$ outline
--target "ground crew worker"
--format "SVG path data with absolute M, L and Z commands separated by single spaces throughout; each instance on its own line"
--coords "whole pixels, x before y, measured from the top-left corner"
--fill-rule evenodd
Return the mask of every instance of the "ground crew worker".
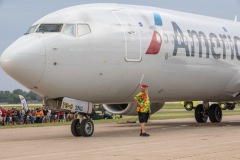
M 134 98 L 134 99 L 137 104 L 137 108 L 138 116 L 141 128 L 140 136 L 147 136 L 145 137 L 151 136 L 145 132 L 145 123 L 148 121 L 150 109 L 150 99 L 149 99 L 147 90 L 148 86 L 146 85 L 142 85 L 142 91 L 137 94 Z

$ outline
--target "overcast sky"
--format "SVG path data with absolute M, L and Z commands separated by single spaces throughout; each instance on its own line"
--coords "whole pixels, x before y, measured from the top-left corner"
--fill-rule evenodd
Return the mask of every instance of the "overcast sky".
M 141 5 L 152 6 L 174 10 L 182 11 L 187 12 L 221 18 L 227 19 L 234 20 L 235 15 L 238 15 L 240 21 L 240 0 L 101 0 L 83 0 L 79 1 L 75 0 L 38 0 L 40 1 L 32 0 L 0 0 L 0 54 L 13 42 L 19 37 L 23 35 L 32 24 L 40 18 L 52 12 L 63 8 L 72 6 L 77 5 L 89 3 L 117 3 L 126 4 Z M 22 89 L 28 91 L 26 88 L 11 78 L 0 69 L 0 90 L 7 90 L 12 91 L 15 89 Z

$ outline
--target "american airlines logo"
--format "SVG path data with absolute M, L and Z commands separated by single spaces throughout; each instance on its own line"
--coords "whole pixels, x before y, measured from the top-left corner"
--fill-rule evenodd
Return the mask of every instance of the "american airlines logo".
M 240 38 L 237 36 L 230 37 L 232 36 L 228 35 L 227 34 L 228 30 L 227 32 L 226 28 L 222 27 L 225 33 L 221 34 L 209 33 L 211 34 L 205 34 L 204 32 L 200 31 L 191 30 L 187 30 L 187 35 L 183 33 L 182 29 L 180 28 L 176 22 L 172 22 L 172 24 L 174 31 L 174 47 L 173 56 L 177 56 L 179 49 L 185 50 L 186 56 L 189 57 L 193 57 L 198 54 L 199 57 L 201 58 L 205 56 L 206 58 L 210 58 L 211 55 L 214 59 L 226 59 L 227 55 L 226 54 L 228 48 L 231 52 L 231 60 L 234 60 L 235 55 L 239 61 L 240 57 L 238 47 L 238 42 L 240 42 Z M 186 39 L 186 37 L 193 42 L 190 45 Z M 197 54 L 197 50 L 198 48 L 198 52 Z
M 152 39 L 148 48 L 146 52 L 146 54 L 150 54 L 155 55 L 153 54 L 158 54 L 161 48 L 162 44 L 162 38 L 161 36 L 156 29 L 155 29 L 152 36 Z M 162 20 L 160 14 L 156 13 L 153 13 L 154 21 L 155 24 L 153 25 L 160 27 L 162 27 Z

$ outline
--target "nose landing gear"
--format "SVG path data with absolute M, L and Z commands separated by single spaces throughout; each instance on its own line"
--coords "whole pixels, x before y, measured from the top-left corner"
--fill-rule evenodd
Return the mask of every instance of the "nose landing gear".
M 91 119 L 86 115 L 80 114 L 80 118 L 79 119 L 75 119 L 72 123 L 71 126 L 71 130 L 72 134 L 76 137 L 85 136 L 83 137 L 88 137 L 92 136 L 92 135 L 94 132 L 94 125 Z

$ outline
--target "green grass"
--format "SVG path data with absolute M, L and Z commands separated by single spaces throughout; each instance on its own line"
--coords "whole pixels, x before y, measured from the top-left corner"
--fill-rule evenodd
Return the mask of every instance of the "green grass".
M 7 104 L 3 105 L 4 104 L 0 105 L 0 107 L 4 107 L 3 106 L 8 110 L 8 109 L 12 109 L 14 107 L 18 109 L 22 109 L 22 105 L 20 104 Z M 38 108 L 44 106 L 41 104 L 28 104 L 28 107 L 31 109 Z
M 182 105 L 179 103 L 168 103 L 164 105 L 163 108 L 164 109 L 183 109 L 184 108 L 183 105 Z
M 150 119 L 153 120 L 176 119 L 179 118 L 194 118 L 194 110 L 190 111 L 186 111 L 181 104 L 166 104 L 163 109 L 156 113 L 152 115 Z M 57 122 L 55 123 L 45 123 L 37 124 L 19 125 L 1 126 L 0 125 L 0 129 L 9 128 L 15 128 L 34 127 L 55 126 L 60 126 L 69 125 L 72 123 L 70 122 Z M 139 118 L 136 116 L 123 116 L 123 118 L 119 119 L 112 119 L 104 120 L 106 119 L 98 120 L 93 120 L 94 124 L 105 123 L 113 123 L 131 121 L 135 121 Z M 236 115 L 240 115 L 240 105 L 237 105 L 235 109 L 236 110 L 227 110 L 223 111 L 223 116 L 229 116 Z

